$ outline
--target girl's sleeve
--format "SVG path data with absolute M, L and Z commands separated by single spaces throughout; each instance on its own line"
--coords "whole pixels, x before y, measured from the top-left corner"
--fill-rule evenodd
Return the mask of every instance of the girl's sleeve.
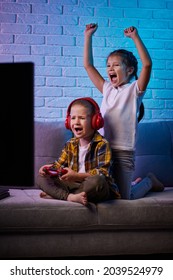
M 111 84 L 107 81 L 105 79 L 103 86 L 103 95 L 104 95 L 110 90 Z
M 136 90 L 136 94 L 139 98 L 139 96 L 143 97 L 146 91 L 147 90 L 143 91 L 140 91 L 138 85 L 137 81 L 135 81 Z

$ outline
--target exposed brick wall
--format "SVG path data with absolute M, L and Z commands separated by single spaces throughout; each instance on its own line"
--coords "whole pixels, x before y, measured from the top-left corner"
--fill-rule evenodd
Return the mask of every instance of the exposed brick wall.
M 91 96 L 101 105 L 101 95 L 94 87 L 90 81 L 83 67 L 83 52 L 84 34 L 85 24 L 92 22 L 97 22 L 99 27 L 93 38 L 94 56 L 95 64 L 106 79 L 106 70 L 105 66 L 106 58 L 109 52 L 117 48 L 125 48 L 132 51 L 137 56 L 132 40 L 123 36 L 123 29 L 132 25 L 136 26 L 149 51 L 153 61 L 153 66 L 152 75 L 144 101 L 146 111 L 144 121 L 168 120 L 173 118 L 173 1 L 169 0 L 101 0 L 10 0 L 0 0 L 0 62 L 8 62 L 31 61 L 35 63 L 35 119 L 40 120 L 52 120 L 63 119 L 66 114 L 66 109 L 69 103 L 74 99 L 81 96 Z

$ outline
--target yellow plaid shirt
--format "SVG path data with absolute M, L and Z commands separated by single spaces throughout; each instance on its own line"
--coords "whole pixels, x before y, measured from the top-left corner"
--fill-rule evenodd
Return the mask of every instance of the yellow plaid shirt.
M 111 150 L 108 141 L 103 137 L 102 137 L 98 131 L 96 131 L 93 138 L 90 143 L 88 147 L 87 153 L 85 159 L 85 169 L 86 173 L 90 173 L 91 175 L 102 174 L 107 177 L 111 176 L 109 174 L 111 162 Z M 59 168 L 63 166 L 64 167 L 68 167 L 77 172 L 79 167 L 78 161 L 79 147 L 79 139 L 74 137 L 67 141 L 58 160 L 54 163 L 54 167 Z

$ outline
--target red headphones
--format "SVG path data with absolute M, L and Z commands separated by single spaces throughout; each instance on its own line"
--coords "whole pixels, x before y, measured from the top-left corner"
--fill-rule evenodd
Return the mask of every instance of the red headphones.
M 91 122 L 92 128 L 95 128 L 93 129 L 98 130 L 103 127 L 104 124 L 104 120 L 100 112 L 100 109 L 98 105 L 95 100 L 89 97 L 85 97 L 87 98 L 80 98 L 76 99 L 70 103 L 69 108 L 68 106 L 67 113 L 65 122 L 65 126 L 66 128 L 71 130 L 70 124 L 71 118 L 70 114 L 71 108 L 71 107 L 75 101 L 80 100 L 85 100 L 91 103 L 95 108 L 95 113 L 92 117 L 92 121 Z

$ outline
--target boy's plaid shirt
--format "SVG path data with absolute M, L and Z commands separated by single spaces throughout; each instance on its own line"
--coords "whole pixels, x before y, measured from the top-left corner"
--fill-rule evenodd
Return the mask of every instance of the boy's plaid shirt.
M 111 162 L 111 150 L 108 141 L 104 138 L 102 137 L 98 131 L 96 131 L 93 138 L 90 143 L 88 147 L 88 149 L 85 160 L 85 168 L 86 172 L 92 174 L 90 175 L 102 174 L 107 177 L 111 176 L 109 174 Z M 79 140 L 79 139 L 74 137 L 67 141 L 61 154 L 61 155 L 58 160 L 54 163 L 54 167 L 59 168 L 62 166 L 64 167 L 68 167 L 77 172 L 78 172 L 78 166 L 79 166 L 78 162 Z

